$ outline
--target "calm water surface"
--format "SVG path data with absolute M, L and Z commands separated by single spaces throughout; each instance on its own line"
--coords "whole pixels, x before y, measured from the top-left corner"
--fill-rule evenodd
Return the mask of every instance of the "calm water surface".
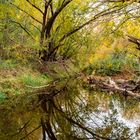
M 0 140 L 23 140 L 21 139 L 30 140 L 50 140 L 48 139 L 56 140 L 77 140 L 82 139 L 89 140 L 87 139 L 96 140 L 108 139 L 115 140 L 140 140 L 140 102 L 136 100 L 129 98 L 125 98 L 116 94 L 111 94 L 105 93 L 98 91 L 94 91 L 82 82 L 77 80 L 71 79 L 72 80 L 65 81 L 58 83 L 47 89 L 43 89 L 43 91 L 35 92 L 28 94 L 21 95 L 7 100 L 0 105 Z M 47 95 L 49 94 L 54 96 Z

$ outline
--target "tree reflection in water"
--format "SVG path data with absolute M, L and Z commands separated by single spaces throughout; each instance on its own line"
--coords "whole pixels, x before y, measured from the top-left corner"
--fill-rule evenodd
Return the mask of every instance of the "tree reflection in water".
M 81 139 L 106 140 L 130 140 L 138 140 L 140 136 L 139 136 L 139 127 L 140 123 L 138 119 L 140 115 L 139 109 L 140 105 L 138 101 L 121 99 L 123 97 L 118 97 L 115 95 L 108 95 L 104 93 L 90 91 L 81 80 L 73 79 L 65 80 L 59 82 L 54 82 L 48 87 L 40 90 L 32 94 L 21 97 L 16 100 L 14 98 L 14 103 L 9 103 L 5 109 L 5 105 L 1 105 L 1 112 L 3 112 L 0 116 L 2 118 L 0 124 L 0 139 L 5 140 L 20 140 L 24 139 L 31 140 L 41 140 L 39 139 L 48 140 L 46 139 L 55 140 L 77 140 Z M 126 115 L 129 110 L 133 112 L 135 117 L 133 118 Z M 137 120 L 137 123 L 133 122 Z M 133 107 L 131 103 L 133 102 Z

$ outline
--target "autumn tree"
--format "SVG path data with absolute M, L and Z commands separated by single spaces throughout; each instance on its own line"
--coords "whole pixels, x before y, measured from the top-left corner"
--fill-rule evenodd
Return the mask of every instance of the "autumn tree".
M 63 60 L 64 55 L 68 49 L 73 47 L 71 47 L 71 45 L 68 47 L 67 48 L 67 44 L 72 44 L 75 48 L 75 43 L 76 43 L 78 39 L 76 38 L 81 38 L 80 43 L 85 35 L 86 30 L 87 32 L 88 26 L 88 25 L 98 20 L 104 19 L 104 16 L 113 18 L 119 12 L 130 12 L 125 9 L 128 5 L 128 3 L 118 2 L 98 1 L 93 1 L 89 0 L 82 2 L 84 1 L 78 0 L 57 0 L 59 1 L 53 0 L 38 0 L 40 1 L 26 0 L 18 1 L 14 0 L 16 1 L 10 2 L 10 3 L 13 7 L 19 11 L 18 15 L 21 16 L 25 14 L 28 18 L 29 16 L 31 21 L 30 23 L 34 25 L 34 27 L 39 29 L 40 33 L 40 49 L 39 53 L 42 60 L 46 61 L 50 61 L 57 60 L 61 49 L 66 50 L 66 51 L 63 51 L 62 58 Z M 14 22 L 24 29 L 25 32 L 29 34 L 31 33 L 19 23 L 16 19 L 12 22 Z

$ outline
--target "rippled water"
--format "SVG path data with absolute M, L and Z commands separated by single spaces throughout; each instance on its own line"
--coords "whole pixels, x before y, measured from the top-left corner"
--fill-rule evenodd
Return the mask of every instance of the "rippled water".
M 127 140 L 140 140 L 140 102 L 136 100 L 129 98 L 125 98 L 121 96 L 116 93 L 113 94 L 105 93 L 98 91 L 93 91 L 86 84 L 86 86 L 80 81 L 72 79 L 71 80 L 62 82 L 48 89 L 43 90 L 36 94 L 37 93 L 26 94 L 11 98 L 0 105 L 0 140 L 19 140 L 23 139 L 32 140 L 50 139 L 67 140 L 89 139 L 98 140 L 106 139 Z M 47 95 L 49 94 L 54 96 Z

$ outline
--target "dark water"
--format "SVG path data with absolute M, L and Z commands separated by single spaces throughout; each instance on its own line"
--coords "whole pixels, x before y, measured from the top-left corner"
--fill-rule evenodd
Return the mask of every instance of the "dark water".
M 140 102 L 129 98 L 125 98 L 116 94 L 111 94 L 105 93 L 98 91 L 94 91 L 84 84 L 79 80 L 72 79 L 54 84 L 50 87 L 41 91 L 35 92 L 30 93 L 11 98 L 0 104 L 0 140 L 23 140 L 21 139 L 30 140 L 50 140 L 48 139 L 56 140 L 54 139 L 63 140 L 77 140 L 82 139 L 89 140 L 87 139 L 96 140 L 108 139 L 125 140 L 140 140 Z

